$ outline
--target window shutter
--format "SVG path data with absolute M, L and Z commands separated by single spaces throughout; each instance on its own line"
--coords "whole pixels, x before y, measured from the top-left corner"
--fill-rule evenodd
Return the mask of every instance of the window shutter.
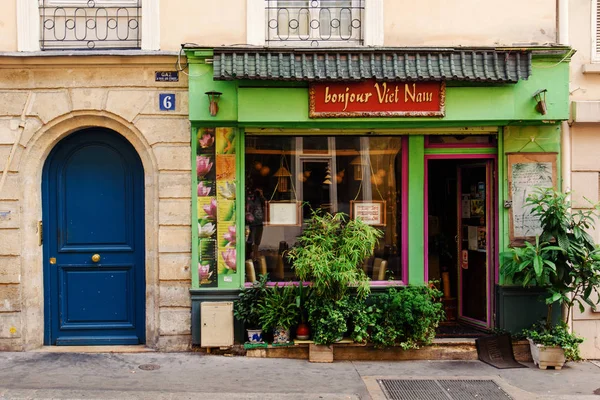
M 600 1 L 596 0 L 595 9 L 595 33 L 594 31 L 595 39 L 595 47 L 594 49 L 595 55 L 597 58 L 599 54 L 600 55 L 600 22 Z

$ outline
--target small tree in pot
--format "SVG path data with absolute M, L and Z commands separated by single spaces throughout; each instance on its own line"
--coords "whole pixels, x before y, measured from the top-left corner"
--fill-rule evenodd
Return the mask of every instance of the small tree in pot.
M 535 285 L 545 288 L 547 295 L 545 301 L 548 307 L 546 322 L 535 326 L 530 330 L 526 331 L 532 344 L 532 356 L 540 355 L 540 347 L 533 345 L 559 346 L 567 349 L 566 359 L 579 359 L 578 345 L 582 340 L 570 333 L 564 321 L 553 327 L 552 318 L 552 309 L 555 304 L 564 306 L 567 311 L 565 320 L 568 321 L 572 307 L 577 304 L 583 313 L 586 304 L 595 309 L 599 300 L 593 300 L 593 294 L 599 295 L 600 279 L 600 251 L 587 231 L 594 228 L 594 221 L 599 215 L 598 211 L 600 204 L 593 205 L 593 209 L 585 211 L 580 210 L 572 211 L 568 199 L 569 193 L 563 193 L 548 189 L 539 189 L 527 198 L 532 213 L 540 218 L 542 233 L 536 240 L 534 244 L 526 242 L 524 247 L 512 249 L 503 255 L 509 258 L 502 267 L 503 273 L 509 278 L 526 286 Z M 564 357 L 553 364 L 548 364 L 543 360 L 535 362 L 542 368 L 552 365 L 560 368 L 565 361 Z
M 349 290 L 356 288 L 358 299 L 365 299 L 370 292 L 369 279 L 360 267 L 366 258 L 372 255 L 378 239 L 383 236 L 382 232 L 366 224 L 359 219 L 351 220 L 343 213 L 322 213 L 313 210 L 311 218 L 306 221 L 307 225 L 302 234 L 298 239 L 299 244 L 289 251 L 289 257 L 300 281 L 310 281 L 312 285 L 312 295 L 308 305 L 308 319 L 313 332 L 313 341 L 317 344 L 329 344 L 340 338 L 347 330 L 347 320 L 349 311 L 348 302 Z

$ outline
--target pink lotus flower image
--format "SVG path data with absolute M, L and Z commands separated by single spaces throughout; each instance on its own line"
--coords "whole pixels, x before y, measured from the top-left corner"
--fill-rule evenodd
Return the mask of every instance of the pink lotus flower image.
M 212 199 L 210 203 L 211 204 L 205 205 L 203 206 L 203 210 L 204 210 L 206 214 L 206 218 L 212 220 L 216 220 L 217 212 L 217 204 L 216 199 Z
M 213 145 L 214 143 L 214 138 L 211 134 L 207 133 L 201 136 L 203 137 L 199 140 L 199 142 L 200 146 L 203 148 L 207 148 Z
M 228 241 L 230 246 L 235 246 L 236 242 L 236 226 L 229 226 L 228 228 L 228 232 L 226 232 L 223 236 L 223 238 L 227 241 Z
M 211 191 L 211 187 L 209 186 L 205 186 L 205 183 L 202 181 L 198 183 L 197 189 L 197 193 L 199 197 L 202 197 L 209 196 Z
M 203 280 L 207 280 L 211 277 L 212 273 L 211 271 L 210 273 L 210 264 L 203 265 L 200 263 L 198 263 L 198 267 L 199 281 L 202 282 Z
M 213 164 L 214 163 L 210 162 L 210 157 L 199 155 L 201 156 L 197 156 L 196 166 L 197 168 L 197 174 L 198 178 L 203 178 L 212 168 Z
M 227 249 L 226 251 L 222 252 L 221 253 L 223 257 L 225 264 L 226 268 L 235 272 L 237 268 L 236 263 L 236 250 L 234 249 Z

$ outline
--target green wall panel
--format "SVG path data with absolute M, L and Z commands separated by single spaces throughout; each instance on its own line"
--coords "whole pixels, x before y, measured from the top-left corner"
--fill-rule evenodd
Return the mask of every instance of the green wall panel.
M 408 187 L 409 191 L 408 198 L 408 272 L 408 283 L 413 284 L 422 284 L 424 281 L 424 188 L 425 176 L 424 153 L 424 136 L 419 135 L 409 136 L 409 156 Z

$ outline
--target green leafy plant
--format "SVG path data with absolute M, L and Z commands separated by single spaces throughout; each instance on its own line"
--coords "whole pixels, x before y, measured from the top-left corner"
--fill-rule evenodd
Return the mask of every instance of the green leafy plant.
M 555 303 L 566 307 L 566 320 L 568 320 L 573 306 L 577 304 L 583 313 L 585 303 L 595 310 L 598 301 L 592 294 L 599 295 L 600 279 L 600 251 L 587 231 L 594 228 L 594 219 L 599 217 L 599 204 L 592 205 L 590 210 L 571 210 L 571 205 L 568 199 L 570 193 L 564 193 L 546 188 L 538 190 L 527 198 L 526 204 L 531 207 L 531 213 L 540 219 L 542 231 L 533 244 L 526 242 L 524 247 L 515 247 L 502 254 L 505 259 L 501 271 L 510 279 L 525 286 L 535 285 L 544 289 L 546 293 L 547 317 L 545 323 L 529 331 L 548 342 L 550 337 L 556 337 L 555 344 L 568 347 L 573 345 L 574 340 L 565 334 L 568 330 L 566 325 L 554 327 L 552 323 L 552 310 Z
M 256 329 L 260 328 L 260 312 L 259 305 L 268 293 L 269 289 L 267 288 L 268 274 L 260 276 L 258 280 L 253 283 L 251 287 L 247 287 L 242 289 L 237 300 L 234 303 L 234 316 L 245 323 L 248 329 Z
M 567 325 L 563 322 L 549 329 L 546 328 L 545 323 L 539 324 L 534 324 L 532 328 L 523 330 L 523 335 L 534 341 L 534 343 L 540 344 L 546 346 L 560 346 L 564 351 L 565 357 L 567 361 L 576 361 L 581 360 L 579 346 L 583 341 L 583 339 L 570 332 Z
M 284 329 L 288 329 L 297 324 L 299 316 L 299 299 L 295 286 L 276 286 L 268 289 L 262 300 L 258 305 L 259 313 L 259 320 L 263 330 L 280 327 Z
M 391 288 L 385 293 L 375 297 L 373 309 L 375 314 L 375 321 L 372 326 L 371 340 L 377 347 L 395 346 L 399 345 L 404 349 L 414 349 L 421 345 L 430 344 L 435 336 L 436 329 L 445 317 L 440 299 L 443 294 L 431 284 L 427 286 L 409 286 L 399 289 Z
M 360 266 L 366 258 L 372 255 L 379 238 L 383 236 L 382 232 L 366 224 L 359 219 L 349 220 L 345 213 L 321 213 L 317 210 L 313 212 L 311 218 L 306 221 L 307 225 L 303 232 L 298 239 L 299 244 L 290 250 L 288 256 L 293 265 L 297 275 L 301 281 L 310 281 L 315 295 L 336 301 L 344 298 L 351 286 L 356 287 L 357 295 L 361 298 L 365 298 L 369 292 L 368 278 Z
M 382 232 L 366 224 L 359 219 L 351 220 L 343 213 L 329 214 L 315 210 L 306 222 L 306 227 L 298 239 L 299 244 L 290 250 L 288 256 L 300 281 L 310 281 L 312 295 L 307 303 L 308 319 L 312 329 L 313 341 L 317 344 L 330 344 L 342 338 L 348 332 L 351 306 L 350 291 L 355 292 L 357 301 L 364 301 L 370 292 L 369 279 L 360 267 L 366 258 L 371 256 L 379 239 L 383 236 Z M 354 337 L 363 341 L 366 336 L 366 329 L 361 321 L 357 320 L 350 324 L 361 332 L 353 333 Z
M 347 297 L 339 300 L 335 300 L 313 296 L 307 304 L 308 312 L 308 321 L 311 327 L 312 333 L 312 339 L 315 344 L 324 345 L 328 345 L 337 341 L 342 338 L 349 328 L 347 324 L 349 307 Z
M 350 297 L 348 306 L 349 316 L 348 321 L 350 336 L 354 342 L 362 343 L 370 341 L 371 332 L 376 322 L 376 307 L 372 303 L 369 298 L 364 300 L 360 300 L 355 297 Z

